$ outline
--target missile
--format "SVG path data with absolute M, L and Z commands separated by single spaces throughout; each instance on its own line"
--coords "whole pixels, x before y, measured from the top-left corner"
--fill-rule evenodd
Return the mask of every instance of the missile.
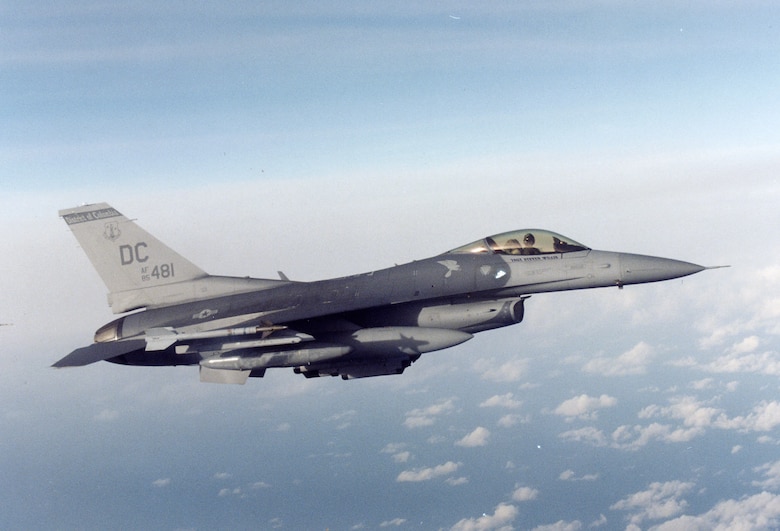
M 200 366 L 210 369 L 239 371 L 261 369 L 272 367 L 291 367 L 310 364 L 344 356 L 352 351 L 351 347 L 343 345 L 324 345 L 306 348 L 264 353 L 257 356 L 242 356 L 214 357 L 202 360 Z
M 269 341 L 266 345 L 290 344 L 297 343 L 308 338 L 299 335 L 270 340 L 265 338 L 273 332 L 286 329 L 286 326 L 275 326 L 257 326 L 223 329 L 195 332 L 181 332 L 169 327 L 148 329 L 145 333 L 146 351 L 158 351 L 166 349 L 175 343 L 182 341 L 209 339 L 214 339 L 237 336 L 242 336 L 262 334 L 262 341 Z

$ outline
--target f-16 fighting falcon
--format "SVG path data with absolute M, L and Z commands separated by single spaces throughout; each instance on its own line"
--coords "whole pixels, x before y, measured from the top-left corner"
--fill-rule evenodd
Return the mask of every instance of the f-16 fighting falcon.
M 287 367 L 309 378 L 340 375 L 344 379 L 400 374 L 424 353 L 452 347 L 472 339 L 474 333 L 519 323 L 523 320 L 525 299 L 535 293 L 647 283 L 691 275 L 707 268 L 695 264 L 650 256 L 594 250 L 567 237 L 547 230 L 527 229 L 492 235 L 430 258 L 354 276 L 310 282 L 293 282 L 280 272 L 280 280 L 209 275 L 107 204 L 101 203 L 59 211 L 108 288 L 108 301 L 115 315 L 131 312 L 97 329 L 92 345 L 79 348 L 55 363 L 54 367 L 82 366 L 103 360 L 118 364 L 147 366 L 198 365 L 203 382 L 244 384 L 249 377 L 262 377 L 268 368 Z

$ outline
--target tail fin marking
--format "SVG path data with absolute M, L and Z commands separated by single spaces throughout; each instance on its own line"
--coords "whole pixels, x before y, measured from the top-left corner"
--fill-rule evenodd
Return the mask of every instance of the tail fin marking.
M 68 225 L 109 290 L 108 300 L 113 312 L 117 314 L 144 307 L 152 308 L 240 293 L 269 289 L 289 282 L 275 280 L 235 277 L 211 276 L 170 248 L 105 202 L 62 210 L 58 213 Z
M 111 293 L 148 288 L 197 279 L 207 276 L 205 272 L 168 247 L 108 204 L 100 203 L 60 211 L 60 215 L 68 225 Z

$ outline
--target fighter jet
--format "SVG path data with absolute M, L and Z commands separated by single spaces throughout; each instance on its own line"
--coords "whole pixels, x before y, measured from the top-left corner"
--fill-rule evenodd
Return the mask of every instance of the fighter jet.
M 290 368 L 306 377 L 340 376 L 344 379 L 400 374 L 423 354 L 444 349 L 469 341 L 476 333 L 522 322 L 525 302 L 531 294 L 654 282 L 691 275 L 707 268 L 695 264 L 650 256 L 594 250 L 563 235 L 540 229 L 524 229 L 489 236 L 430 258 L 354 276 L 310 282 L 293 282 L 280 272 L 280 279 L 212 276 L 165 245 L 105 202 L 63 210 L 59 211 L 109 290 L 108 301 L 114 314 L 127 314 L 97 329 L 92 345 L 79 348 L 55 363 L 54 367 L 82 366 L 103 360 L 118 364 L 148 366 L 197 365 L 203 382 L 244 384 L 249 377 L 262 377 L 269 368 Z

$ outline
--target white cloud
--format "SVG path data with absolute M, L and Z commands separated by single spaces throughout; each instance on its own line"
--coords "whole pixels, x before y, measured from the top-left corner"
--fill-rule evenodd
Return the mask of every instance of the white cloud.
M 563 481 L 594 481 L 598 479 L 599 475 L 597 474 L 587 474 L 580 477 L 577 477 L 574 471 L 569 469 L 559 474 L 559 479 Z
M 710 426 L 716 416 L 722 414 L 721 410 L 714 408 L 705 406 L 695 398 L 690 396 L 682 396 L 669 399 L 671 405 L 664 407 L 653 405 L 644 408 L 638 413 L 639 418 L 648 418 L 661 417 L 677 419 L 683 421 L 683 425 L 687 427 L 698 427 L 702 428 Z
M 559 437 L 565 440 L 588 443 L 594 446 L 605 446 L 609 444 L 609 441 L 602 431 L 594 427 L 585 427 L 574 430 L 570 430 L 559 434 Z
M 332 415 L 323 420 L 328 421 L 337 422 L 337 429 L 344 429 L 348 428 L 351 424 L 351 419 L 358 413 L 354 410 L 348 410 L 343 412 Z
M 397 527 L 402 525 L 406 523 L 407 521 L 406 519 L 400 518 L 395 518 L 393 519 L 388 521 L 384 521 L 379 524 L 382 528 L 394 526 Z
M 702 369 L 710 372 L 719 373 L 753 373 L 774 376 L 780 375 L 780 354 L 770 351 L 759 353 L 730 353 L 719 357 L 710 363 L 702 365 Z
M 687 506 L 687 502 L 682 497 L 694 487 L 694 483 L 677 481 L 651 483 L 646 490 L 637 492 L 628 496 L 612 505 L 609 509 L 630 511 L 629 520 L 631 524 L 639 525 L 645 520 L 656 520 L 672 517 L 682 512 Z
M 644 342 L 640 342 L 628 351 L 615 358 L 607 358 L 603 357 L 595 358 L 589 361 L 583 366 L 583 370 L 587 372 L 600 374 L 606 376 L 619 376 L 645 374 L 648 363 L 653 359 L 654 351 L 652 347 Z
M 232 474 L 225 472 L 219 472 L 214 474 L 213 478 L 219 480 L 223 480 L 228 479 L 232 477 Z
M 516 487 L 512 494 L 512 500 L 519 502 L 529 501 L 537 499 L 539 493 L 540 492 L 536 489 L 531 488 L 526 486 Z
M 554 411 L 555 414 L 572 418 L 576 417 L 586 419 L 596 417 L 596 410 L 603 408 L 616 406 L 617 402 L 616 398 L 603 394 L 599 397 L 591 397 L 586 394 L 583 394 L 565 401 L 558 406 Z
M 438 477 L 450 475 L 455 472 L 460 468 L 461 464 L 449 461 L 441 465 L 438 465 L 434 467 L 415 469 L 403 471 L 397 476 L 396 481 L 399 482 L 419 482 L 431 480 Z
M 481 373 L 481 379 L 496 382 L 515 382 L 520 380 L 526 373 L 528 364 L 528 360 L 524 359 L 515 359 L 504 363 L 496 367 L 492 360 L 482 360 L 475 365 L 476 370 Z
M 160 488 L 168 486 L 171 482 L 171 478 L 163 478 L 155 480 L 152 484 L 156 487 L 160 487 Z
M 453 486 L 457 486 L 467 484 L 469 481 L 467 477 L 459 477 L 457 478 L 447 478 L 445 481 L 448 485 Z
M 508 414 L 501 417 L 497 422 L 498 426 L 505 428 L 509 428 L 514 426 L 520 423 L 526 423 L 530 422 L 530 417 L 531 416 L 527 415 Z
M 569 522 L 563 520 L 559 520 L 559 521 L 552 524 L 548 524 L 539 526 L 533 528 L 532 531 L 579 531 L 582 527 L 582 523 L 577 520 Z
M 780 402 L 776 401 L 769 402 L 763 401 L 754 407 L 750 414 L 743 416 L 738 416 L 730 419 L 723 415 L 718 418 L 715 425 L 720 428 L 727 429 L 736 429 L 742 431 L 770 431 L 780 424 Z
M 719 312 L 702 317 L 697 327 L 705 335 L 699 341 L 699 347 L 705 350 L 722 345 L 740 336 L 746 336 L 741 340 L 733 343 L 728 350 L 729 354 L 735 356 L 755 351 L 762 342 L 756 334 L 757 330 L 775 336 L 780 330 L 780 266 L 773 265 L 762 269 L 742 271 L 743 279 L 732 291 L 733 297 Z
M 711 378 L 705 378 L 700 380 L 694 381 L 690 383 L 690 387 L 695 390 L 702 390 L 709 389 L 713 386 L 714 380 Z
M 389 443 L 379 452 L 390 454 L 393 460 L 398 463 L 405 463 L 409 461 L 412 456 L 411 452 L 404 450 L 407 444 L 403 443 Z
M 509 525 L 518 516 L 518 509 L 513 505 L 502 503 L 496 507 L 492 515 L 485 514 L 477 518 L 463 519 L 456 523 L 451 529 L 453 531 L 487 531 L 501 529 L 512 529 Z
M 464 447 L 478 447 L 486 445 L 490 436 L 490 431 L 483 427 L 478 427 L 455 443 L 456 445 Z
M 765 479 L 761 481 L 753 481 L 752 484 L 764 489 L 775 490 L 780 486 L 780 460 L 771 462 L 754 468 L 754 472 L 762 472 L 765 477 Z
M 741 354 L 753 352 L 757 349 L 760 344 L 760 340 L 758 336 L 752 335 L 733 345 L 731 349 L 731 354 Z
M 397 463 L 405 463 L 409 461 L 411 457 L 411 453 L 408 451 L 404 451 L 392 455 L 393 460 Z
M 495 395 L 486 400 L 479 405 L 481 407 L 501 407 L 511 409 L 515 409 L 522 406 L 522 401 L 515 400 L 512 392 L 501 395 Z
M 379 451 L 382 453 L 394 454 L 402 450 L 406 447 L 406 443 L 389 443 Z
M 615 429 L 608 438 L 601 430 L 594 427 L 586 427 L 561 433 L 559 437 L 566 440 L 589 443 L 594 446 L 609 446 L 625 450 L 637 450 L 656 440 L 668 443 L 687 442 L 703 434 L 709 428 L 744 431 L 770 431 L 780 424 L 780 402 L 775 401 L 769 402 L 763 401 L 756 405 L 749 414 L 730 418 L 720 409 L 707 406 L 693 396 L 671 397 L 669 406 L 650 405 L 642 409 L 638 415 L 640 419 L 666 418 L 681 421 L 681 425 L 677 426 L 655 422 L 645 425 L 622 425 Z
M 705 433 L 710 428 L 748 432 L 768 432 L 780 425 L 780 401 L 763 401 L 756 405 L 748 415 L 729 417 L 720 409 L 707 406 L 693 397 L 684 396 L 671 398 L 669 406 L 650 405 L 642 409 L 638 415 L 640 419 L 667 418 L 681 421 L 681 425 L 677 426 L 655 422 L 645 425 L 622 425 L 615 429 L 608 438 L 601 430 L 594 427 L 586 427 L 561 433 L 559 437 L 566 440 L 586 443 L 595 446 L 609 446 L 620 449 L 636 451 L 653 441 L 672 443 L 687 442 Z
M 780 495 L 776 495 L 766 492 L 761 493 L 736 500 L 732 499 L 719 502 L 711 510 L 696 516 L 681 516 L 650 528 L 651 531 L 676 531 L 680 530 L 693 531 L 707 531 L 712 530 L 725 531 L 738 529 L 745 530 L 769 531 L 780 528 Z
M 406 418 L 403 424 L 409 429 L 427 426 L 431 425 L 435 423 L 436 417 L 450 413 L 455 409 L 454 400 L 450 398 L 441 401 L 425 408 L 414 409 L 406 413 Z

